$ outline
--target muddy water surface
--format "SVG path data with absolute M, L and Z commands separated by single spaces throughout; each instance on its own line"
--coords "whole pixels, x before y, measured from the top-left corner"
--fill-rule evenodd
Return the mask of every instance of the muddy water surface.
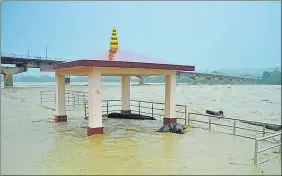
M 41 87 L 28 87 L 24 84 L 18 84 L 19 87 L 13 90 L 1 89 L 1 105 L 2 110 L 1 123 L 1 174 L 281 174 L 281 161 L 279 157 L 257 167 L 253 166 L 254 141 L 252 140 L 209 131 L 199 128 L 188 128 L 186 135 L 167 134 L 154 132 L 162 125 L 162 121 L 146 121 L 126 120 L 104 119 L 105 134 L 91 137 L 86 136 L 87 121 L 83 119 L 83 108 L 75 111 L 68 111 L 68 123 L 55 124 L 53 120 L 54 110 L 40 106 L 40 90 L 54 90 L 54 87 L 45 85 Z M 177 103 L 188 105 L 188 112 L 195 112 L 204 113 L 206 109 L 217 110 L 223 110 L 226 116 L 275 123 L 281 123 L 281 86 L 262 86 L 252 85 L 248 86 L 232 85 L 215 85 L 211 86 L 205 85 L 196 86 L 186 85 L 177 85 Z M 164 85 L 146 85 L 144 86 L 132 86 L 131 99 L 164 102 Z M 103 84 L 101 93 L 102 99 L 121 99 L 121 89 L 119 84 Z M 67 89 L 87 91 L 87 86 L 82 85 L 78 86 L 67 86 Z

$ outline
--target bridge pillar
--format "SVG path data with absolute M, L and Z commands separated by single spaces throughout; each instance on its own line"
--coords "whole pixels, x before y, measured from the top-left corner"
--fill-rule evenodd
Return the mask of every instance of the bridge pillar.
M 240 83 L 244 85 L 246 84 L 246 81 L 243 79 L 242 78 Z
M 9 73 L 8 74 L 4 74 L 4 87 L 13 87 L 13 75 Z
M 192 79 L 192 85 L 196 85 L 196 78 L 198 77 L 194 76 L 189 77 Z
M 224 80 L 225 79 L 221 77 L 217 79 L 221 82 L 218 84 L 223 85 Z
M 142 76 L 137 77 L 139 78 L 139 85 L 144 85 L 144 77 Z
M 209 82 L 209 86 L 210 84 L 211 86 L 214 79 L 213 77 L 209 77 L 207 78 Z
M 175 111 L 176 106 L 175 102 L 176 84 L 176 74 L 171 74 L 173 75 L 166 75 L 165 88 L 165 112 L 163 124 L 176 123 L 177 121 Z
M 233 86 L 234 85 L 239 83 L 238 82 L 236 78 L 235 77 L 232 81 Z
M 65 84 L 69 85 L 70 83 L 70 76 L 65 76 Z
M 247 85 L 248 83 L 248 81 L 244 79 L 243 82 L 244 85 Z
M 233 85 L 234 83 L 234 79 L 233 78 L 229 78 L 230 84 Z
M 4 76 L 4 87 L 12 87 L 13 85 L 13 75 L 16 74 L 21 73 L 27 71 L 27 68 L 25 67 L 2 67 L 1 65 L 1 74 L 5 75 Z

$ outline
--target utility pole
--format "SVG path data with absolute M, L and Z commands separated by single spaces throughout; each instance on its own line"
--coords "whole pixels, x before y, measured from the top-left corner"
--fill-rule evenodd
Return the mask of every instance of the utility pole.
M 28 51 L 28 59 L 29 57 L 29 49 Z
M 46 43 L 46 60 L 47 58 L 47 47 L 48 45 Z

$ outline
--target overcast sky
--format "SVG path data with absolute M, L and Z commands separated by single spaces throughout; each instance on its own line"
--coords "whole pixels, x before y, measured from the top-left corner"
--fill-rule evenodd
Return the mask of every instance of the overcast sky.
M 67 59 L 74 59 L 90 58 L 109 49 L 109 44 L 112 26 L 116 26 L 119 39 L 119 48 L 163 59 L 178 64 L 196 65 L 196 70 L 212 70 L 222 68 L 256 68 L 274 66 L 281 63 L 281 2 L 235 2 L 175 2 L 171 1 L 155 2 L 77 2 L 10 2 L 4 1 L 2 5 L 1 16 L 2 14 L 1 51 L 5 53 L 26 54 L 29 49 L 30 55 L 45 56 L 45 45 L 48 44 L 48 57 L 61 57 Z M 39 73 L 33 69 L 32 73 Z

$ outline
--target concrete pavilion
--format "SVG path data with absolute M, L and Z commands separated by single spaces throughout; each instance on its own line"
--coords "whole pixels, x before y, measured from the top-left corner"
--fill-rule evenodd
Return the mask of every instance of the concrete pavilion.
M 56 77 L 56 112 L 55 116 L 56 122 L 66 122 L 67 120 L 65 97 L 65 86 L 64 77 L 65 75 L 82 76 L 88 76 L 88 95 L 89 113 L 87 134 L 90 136 L 94 134 L 103 134 L 104 132 L 102 121 L 102 112 L 100 92 L 101 90 L 101 76 L 122 76 L 122 106 L 121 113 L 131 113 L 130 106 L 130 76 L 142 76 L 165 75 L 165 107 L 164 124 L 172 123 L 176 122 L 175 108 L 176 108 L 175 98 L 176 90 L 176 71 L 195 71 L 195 66 L 177 65 L 145 56 L 139 55 L 133 52 L 118 50 L 115 55 L 114 61 L 109 61 L 107 52 L 91 60 L 80 60 L 63 63 L 51 66 L 41 67 L 41 71 L 49 72 L 54 70 Z

